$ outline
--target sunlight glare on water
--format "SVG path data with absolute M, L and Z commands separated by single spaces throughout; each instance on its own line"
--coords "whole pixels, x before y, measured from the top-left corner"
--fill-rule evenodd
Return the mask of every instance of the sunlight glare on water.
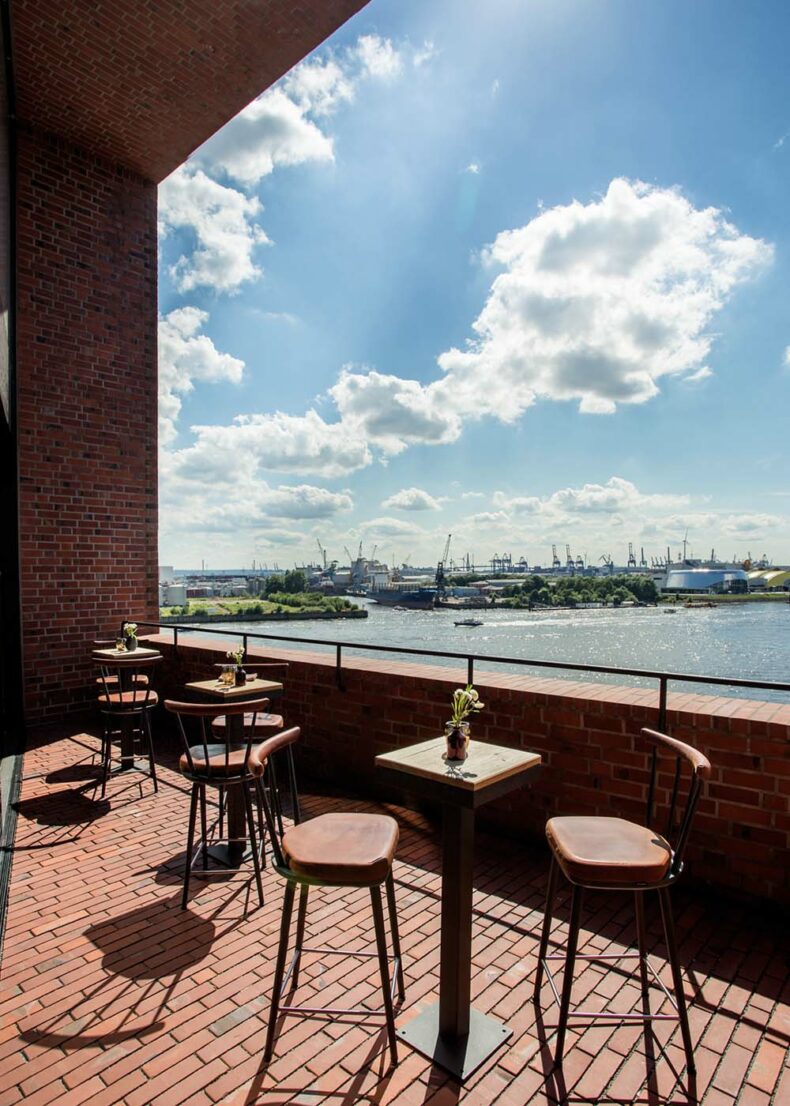
M 321 639 L 329 645 L 336 640 L 504 657 L 565 662 L 780 682 L 790 682 L 790 603 L 744 603 L 712 608 L 687 609 L 681 606 L 672 614 L 664 607 L 523 612 L 510 610 L 454 611 L 450 610 L 410 611 L 382 607 L 362 600 L 370 612 L 367 620 L 301 621 L 285 625 L 263 622 L 234 624 L 240 632 L 274 634 L 281 632 L 288 637 Z M 543 670 L 543 675 L 655 686 L 655 682 L 629 677 Z M 790 694 L 732 688 L 717 690 L 718 694 L 790 700 Z M 487 670 L 540 674 L 541 670 L 515 665 L 478 662 L 474 665 L 477 673 Z M 452 661 L 384 653 L 368 653 L 379 658 L 450 666 Z M 484 621 L 480 627 L 455 626 L 454 620 L 472 615 Z M 343 655 L 366 655 L 364 650 L 349 648 Z M 685 685 L 689 689 L 717 691 L 700 685 Z M 671 689 L 679 691 L 684 685 L 677 683 Z

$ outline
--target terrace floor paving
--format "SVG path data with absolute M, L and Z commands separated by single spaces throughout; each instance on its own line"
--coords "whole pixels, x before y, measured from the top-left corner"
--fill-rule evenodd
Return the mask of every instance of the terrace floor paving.
M 259 906 L 250 880 L 194 881 L 188 911 L 178 909 L 189 797 L 180 776 L 163 757 L 158 796 L 142 775 L 115 777 L 103 802 L 96 784 L 97 737 L 87 732 L 73 732 L 28 751 L 19 811 L 8 920 L 0 976 L 0 1106 L 26 1105 L 247 1106 L 254 1103 L 341 1106 L 357 1103 L 439 1106 L 530 1103 L 683 1104 L 697 1101 L 709 1106 L 778 1106 L 790 1103 L 790 1006 L 786 930 L 769 912 L 700 897 L 689 884 L 676 888 L 675 907 L 698 1070 L 695 1086 L 688 1082 L 677 1022 L 659 1022 L 647 1036 L 640 1027 L 597 1023 L 570 1029 L 562 1073 L 551 1072 L 556 1012 L 544 983 L 542 1012 L 535 1009 L 532 992 L 547 867 L 546 855 L 533 846 L 482 833 L 477 838 L 472 995 L 476 1008 L 504 1020 L 514 1031 L 511 1039 L 462 1087 L 402 1043 L 398 1067 L 391 1068 L 381 1023 L 286 1017 L 268 1070 L 261 1062 L 280 917 L 282 882 L 269 865 L 264 873 L 265 906 Z M 388 810 L 400 823 L 401 837 L 395 871 L 406 978 L 406 1000 L 397 1018 L 402 1025 L 437 997 L 441 849 L 436 824 L 415 812 L 306 789 L 304 815 L 339 809 Z M 375 960 L 307 957 L 299 985 L 298 1001 L 380 1006 Z M 321 888 L 311 894 L 307 942 L 363 949 L 373 940 L 367 892 Z M 589 896 L 581 940 L 601 953 L 630 948 L 634 937 L 632 899 L 609 894 Z M 589 963 L 577 967 L 573 999 L 622 1011 L 638 1007 L 639 990 L 626 971 Z M 659 975 L 670 982 L 656 905 L 648 902 L 649 943 Z M 566 931 L 566 903 L 561 905 L 553 938 L 560 946 Z

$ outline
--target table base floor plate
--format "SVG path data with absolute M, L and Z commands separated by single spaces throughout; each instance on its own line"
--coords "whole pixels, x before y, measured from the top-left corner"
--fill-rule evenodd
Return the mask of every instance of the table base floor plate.
M 473 1008 L 470 1009 L 470 1029 L 468 1037 L 453 1041 L 441 1037 L 439 1033 L 439 1004 L 435 1003 L 397 1031 L 397 1036 L 423 1055 L 463 1082 L 512 1036 L 512 1030 L 495 1019 L 481 1013 Z
M 242 864 L 252 858 L 252 850 L 250 846 L 242 847 L 225 844 L 217 844 L 208 846 L 207 852 L 209 860 L 227 870 L 239 870 Z M 193 865 L 192 875 L 199 877 L 203 871 L 200 857 Z M 210 868 L 209 871 L 217 871 Z

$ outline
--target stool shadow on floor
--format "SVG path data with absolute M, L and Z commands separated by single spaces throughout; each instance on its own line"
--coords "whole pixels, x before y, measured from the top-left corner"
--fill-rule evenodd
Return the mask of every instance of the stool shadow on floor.
M 167 1031 L 167 1006 L 182 982 L 189 986 L 189 972 L 207 956 L 217 935 L 214 921 L 180 909 L 179 899 L 168 898 L 89 927 L 83 935 L 102 952 L 101 967 L 103 974 L 98 984 L 81 994 L 76 1003 L 47 1021 L 37 1022 L 34 1014 L 22 1028 L 21 1037 L 25 1042 L 67 1051 L 88 1048 L 104 1049 L 116 1044 Z M 149 999 L 157 995 L 155 1007 L 151 1010 Z M 57 986 L 53 982 L 54 1004 L 57 1000 Z

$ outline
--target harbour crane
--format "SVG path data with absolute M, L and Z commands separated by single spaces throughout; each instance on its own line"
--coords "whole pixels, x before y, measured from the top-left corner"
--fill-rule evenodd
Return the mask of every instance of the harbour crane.
M 445 566 L 448 561 L 451 540 L 452 534 L 449 532 L 442 556 L 437 565 L 435 580 L 436 587 L 440 589 L 444 589 L 446 580 L 445 573 Z
M 557 552 L 557 548 L 556 544 L 552 544 L 552 569 L 558 569 L 562 566 Z
M 634 555 L 633 543 L 629 542 L 628 545 L 628 553 L 627 568 L 637 568 L 635 553 Z
M 350 551 L 347 546 L 344 546 L 344 550 L 349 560 L 349 567 L 353 564 L 354 559 Z
M 584 555 L 578 555 L 575 562 L 575 567 L 577 571 L 584 572 L 585 566 L 586 552 Z
M 566 568 L 569 572 L 573 573 L 575 568 L 575 563 L 571 554 L 570 548 L 569 544 L 566 544 Z
M 613 560 L 610 554 L 603 554 L 599 559 L 604 565 L 609 572 L 612 573 L 614 568 L 613 564 Z
M 645 556 L 644 547 L 640 547 L 641 556 L 640 557 L 640 567 L 647 568 L 647 561 Z
M 326 570 L 327 566 L 327 556 L 326 549 L 321 545 L 320 539 L 316 538 L 316 541 L 320 556 L 321 556 L 323 564 L 323 569 Z
M 374 544 L 371 554 L 370 559 L 371 561 L 375 560 L 375 556 L 378 548 L 378 544 Z

